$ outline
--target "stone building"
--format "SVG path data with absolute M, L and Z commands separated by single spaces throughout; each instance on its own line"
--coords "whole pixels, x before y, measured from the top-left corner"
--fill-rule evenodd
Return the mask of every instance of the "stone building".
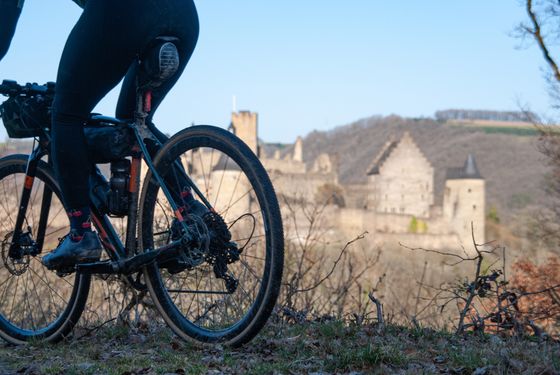
M 329 215 L 324 225 L 334 228 L 336 233 L 352 236 L 368 230 L 377 245 L 405 243 L 411 246 L 439 249 L 460 248 L 461 244 L 469 251 L 474 251 L 471 245 L 473 233 L 477 243 L 484 243 L 485 221 L 485 182 L 479 172 L 473 155 L 468 155 L 463 166 L 447 170 L 443 202 L 441 206 L 434 204 L 434 168 L 407 131 L 400 139 L 389 140 L 376 155 L 367 170 L 367 184 L 343 186 L 338 182 L 337 159 L 325 153 L 319 155 L 313 162 L 303 160 L 303 140 L 299 136 L 289 152 L 275 151 L 272 156 L 265 155 L 258 143 L 258 118 L 256 114 L 244 111 L 232 115 L 231 130 L 250 146 L 259 157 L 270 175 L 278 195 L 284 199 L 313 203 L 324 197 L 324 192 L 342 192 L 343 198 L 329 208 Z M 471 233 L 471 222 L 474 229 Z
M 371 190 L 370 207 L 378 213 L 395 213 L 425 218 L 430 217 L 430 208 L 434 202 L 433 189 L 434 169 L 413 141 L 410 135 L 407 131 L 400 141 L 388 141 L 368 169 L 368 183 Z

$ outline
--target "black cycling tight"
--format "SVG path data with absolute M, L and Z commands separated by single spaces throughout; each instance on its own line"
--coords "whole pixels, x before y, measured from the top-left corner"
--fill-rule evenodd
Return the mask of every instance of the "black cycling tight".
M 89 190 L 88 181 L 91 165 L 85 144 L 83 125 L 96 104 L 125 76 L 117 107 L 116 116 L 123 119 L 133 118 L 136 93 L 135 88 L 136 58 L 156 36 L 174 36 L 180 39 L 178 43 L 181 62 L 178 73 L 153 93 L 151 116 L 184 69 L 196 45 L 199 30 L 197 14 L 193 0 L 89 0 L 79 20 L 72 31 L 65 46 L 59 67 L 56 92 L 53 108 L 52 148 L 55 171 L 60 184 L 67 210 L 87 207 L 89 203 Z M 154 134 L 163 142 L 166 136 L 153 127 Z

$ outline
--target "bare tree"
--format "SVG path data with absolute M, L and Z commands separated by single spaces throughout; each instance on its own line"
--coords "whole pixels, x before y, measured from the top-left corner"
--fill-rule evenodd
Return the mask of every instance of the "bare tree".
M 529 20 L 520 24 L 517 29 L 519 36 L 523 39 L 529 39 L 534 41 L 541 50 L 544 59 L 548 67 L 547 72 L 547 78 L 554 92 L 552 94 L 556 99 L 560 99 L 558 95 L 560 86 L 560 69 L 551 48 L 560 40 L 560 2 L 557 0 L 524 0 L 524 4 Z
M 537 45 L 542 53 L 546 65 L 545 76 L 549 86 L 549 93 L 553 101 L 553 106 L 556 110 L 560 109 L 560 68 L 557 62 L 557 58 L 554 54 L 555 48 L 560 40 L 560 0 L 522 0 L 529 20 L 520 24 L 517 29 L 519 37 Z M 535 225 L 530 230 L 534 235 L 534 240 L 539 242 L 543 245 L 554 245 L 548 248 L 556 248 L 560 241 L 560 133 L 558 127 L 554 125 L 547 125 L 532 117 L 540 135 L 539 144 L 539 149 L 546 157 L 551 170 L 545 181 L 545 190 L 549 197 L 548 207 L 535 215 Z

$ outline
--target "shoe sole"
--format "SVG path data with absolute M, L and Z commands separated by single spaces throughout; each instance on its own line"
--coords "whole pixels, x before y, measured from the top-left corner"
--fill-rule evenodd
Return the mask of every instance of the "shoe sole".
M 100 256 L 96 256 L 98 257 L 87 257 L 79 258 L 72 262 L 63 262 L 49 266 L 49 265 L 42 262 L 41 263 L 48 269 L 52 271 L 66 271 L 71 268 L 73 272 L 74 271 L 76 266 L 80 264 L 88 263 L 92 263 L 96 262 L 100 260 Z

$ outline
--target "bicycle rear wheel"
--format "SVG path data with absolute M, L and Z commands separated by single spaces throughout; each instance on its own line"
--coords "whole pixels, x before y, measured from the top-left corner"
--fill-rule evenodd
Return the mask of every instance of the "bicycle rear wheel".
M 209 258 L 197 265 L 172 274 L 166 269 L 155 264 L 148 266 L 145 272 L 147 285 L 152 296 L 165 321 L 177 335 L 184 339 L 204 343 L 222 343 L 233 346 L 241 345 L 255 336 L 265 324 L 273 309 L 280 290 L 283 265 L 283 236 L 281 215 L 274 190 L 266 172 L 258 159 L 245 144 L 232 134 L 222 129 L 209 126 L 194 126 L 180 132 L 171 138 L 158 153 L 154 162 L 156 170 L 164 176 L 175 169 L 168 167 L 174 162 L 180 163 L 197 185 L 215 211 L 222 216 L 241 252 L 239 259 L 227 265 L 227 272 L 238 282 L 235 291 L 229 290 L 224 279 L 218 278 Z M 145 180 L 141 198 L 141 233 L 144 249 L 154 249 L 169 243 L 173 237 L 174 213 L 150 171 Z
M 46 254 L 58 245 L 58 238 L 69 232 L 69 220 L 60 199 L 61 194 L 51 169 L 45 162 L 39 162 L 24 222 L 23 234 L 18 242 L 18 246 L 25 250 L 22 259 L 13 259 L 8 252 L 13 239 L 16 218 L 25 181 L 27 155 L 11 155 L 0 160 L 0 310 L 0 337 L 13 344 L 22 344 L 31 340 L 57 341 L 68 335 L 80 317 L 87 299 L 90 283 L 90 275 L 76 274 L 60 277 L 43 267 L 40 261 L 40 255 L 32 252 L 37 243 L 43 243 L 42 254 Z M 46 225 L 45 235 L 38 238 L 39 224 L 42 212 Z

